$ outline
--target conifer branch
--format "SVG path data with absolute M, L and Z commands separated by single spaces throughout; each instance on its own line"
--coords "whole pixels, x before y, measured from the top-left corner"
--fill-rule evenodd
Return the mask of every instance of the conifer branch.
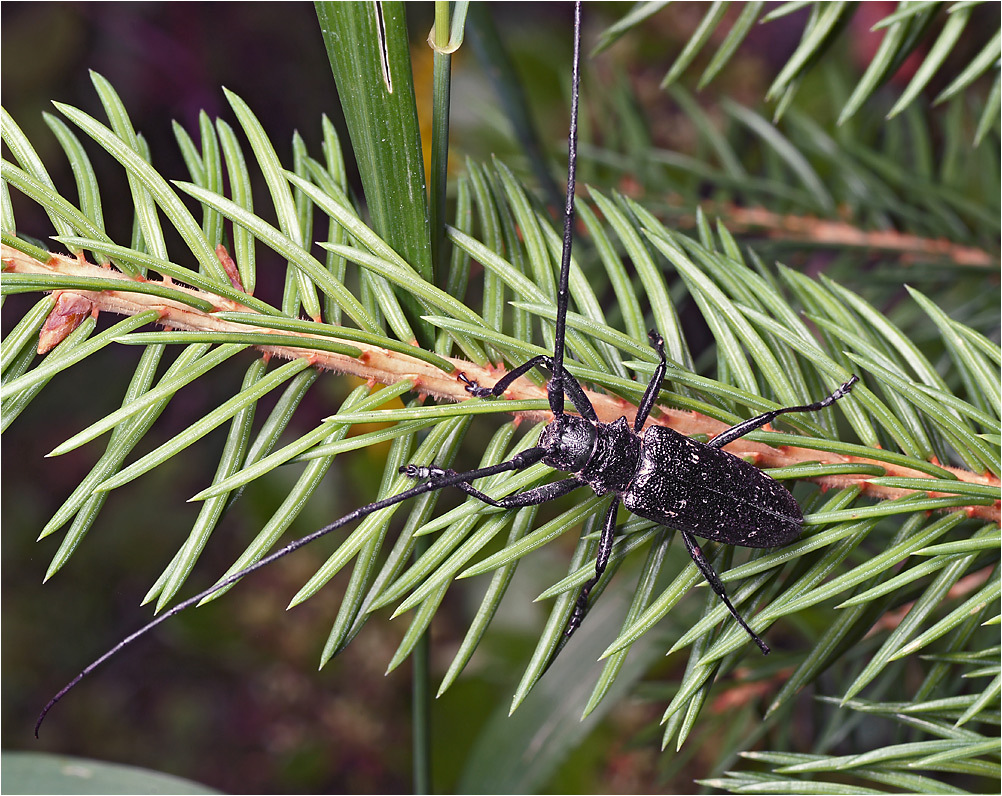
M 317 367 L 387 385 L 407 380 L 423 395 L 456 402 L 470 398 L 456 374 L 461 372 L 479 383 L 489 384 L 501 376 L 497 369 L 482 367 L 465 360 L 446 358 L 455 365 L 451 374 L 429 363 L 377 346 L 355 341 L 351 344 L 362 351 L 359 357 L 311 349 L 306 340 L 330 338 L 233 322 L 214 316 L 217 311 L 254 312 L 230 299 L 171 283 L 174 288 L 210 303 L 215 309 L 211 312 L 157 296 L 124 290 L 62 291 L 61 296 L 74 295 L 74 306 L 92 307 L 92 313 L 109 312 L 130 316 L 154 309 L 161 315 L 158 323 L 168 329 L 226 334 L 258 332 L 289 339 L 289 343 L 254 346 L 264 354 L 284 359 L 307 358 Z M 926 473 L 889 462 L 792 446 L 775 447 L 743 438 L 729 445 L 727 450 L 765 468 L 787 467 L 809 463 L 875 465 L 885 470 L 882 477 L 929 478 Z M 53 253 L 45 264 L 5 244 L 2 250 L 3 268 L 5 273 L 54 274 L 121 280 L 124 288 L 132 278 L 113 269 L 103 268 L 73 257 Z M 725 423 L 698 413 L 664 408 L 650 422 L 666 426 L 688 436 L 701 435 L 711 438 L 728 427 Z M 866 495 L 880 499 L 897 499 L 914 493 L 910 490 L 872 483 L 868 474 L 825 475 L 811 479 L 826 489 L 859 486 Z M 631 422 L 637 407 L 621 397 L 585 390 L 601 421 L 612 422 L 623 415 Z M 511 400 L 545 400 L 546 389 L 523 378 L 515 382 L 504 396 Z M 1000 480 L 989 473 L 979 474 L 960 468 L 943 466 L 960 481 L 998 488 Z M 1001 507 L 997 501 L 991 505 L 973 505 L 949 509 L 966 511 L 970 516 L 999 523 Z M 549 421 L 549 411 L 518 412 L 529 421 Z M 928 497 L 945 497 L 948 493 L 928 490 Z M 49 317 L 61 314 L 59 301 Z M 73 329 L 64 325 L 64 335 Z

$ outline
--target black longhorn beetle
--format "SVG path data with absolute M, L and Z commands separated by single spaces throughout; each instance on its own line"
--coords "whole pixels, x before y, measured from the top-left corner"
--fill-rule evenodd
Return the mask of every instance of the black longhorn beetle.
M 694 536 L 736 546 L 762 548 L 784 546 L 799 537 L 803 518 L 799 505 L 785 487 L 749 463 L 720 448 L 786 413 L 819 411 L 848 394 L 857 380 L 855 375 L 824 399 L 811 404 L 777 409 L 739 423 L 703 444 L 661 425 L 643 428 L 656 400 L 667 366 L 663 340 L 656 330 L 647 335 L 660 360 L 640 402 L 632 428 L 624 416 L 612 423 L 601 422 L 583 389 L 563 365 L 574 206 L 579 80 L 581 9 L 577 1 L 574 13 L 574 45 L 568 159 L 568 174 L 553 356 L 538 356 L 513 369 L 491 387 L 482 387 L 462 373 L 457 374 L 472 397 L 493 398 L 502 395 L 514 381 L 535 367 L 543 367 L 552 372 L 546 389 L 553 418 L 542 432 L 537 444 L 502 463 L 466 472 L 406 464 L 399 471 L 424 482 L 401 493 L 364 506 L 269 555 L 181 603 L 134 632 L 89 665 L 47 703 L 36 722 L 35 735 L 49 710 L 77 683 L 114 654 L 167 619 L 251 573 L 329 533 L 381 509 L 429 492 L 452 486 L 494 507 L 516 508 L 542 504 L 586 485 L 597 494 L 614 494 L 604 518 L 593 576 L 582 588 L 564 634 L 568 637 L 579 627 L 588 608 L 588 596 L 609 563 L 615 535 L 617 511 L 621 504 L 633 513 L 680 531 L 689 554 L 716 594 L 765 655 L 771 650 L 734 608 L 721 581 L 695 541 Z M 522 470 L 539 461 L 572 476 L 496 500 L 470 485 L 472 481 L 499 473 Z M 565 392 L 579 415 L 564 411 Z

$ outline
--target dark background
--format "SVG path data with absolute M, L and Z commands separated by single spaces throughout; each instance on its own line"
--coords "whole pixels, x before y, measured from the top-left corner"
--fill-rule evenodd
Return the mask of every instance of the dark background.
M 408 621 L 379 614 L 341 655 L 318 674 L 317 659 L 340 600 L 343 576 L 292 612 L 283 608 L 335 543 L 317 545 L 264 570 L 227 598 L 174 619 L 90 677 L 52 712 L 37 743 L 30 732 L 39 709 L 79 668 L 149 619 L 151 609 L 138 604 L 186 535 L 198 507 L 184 502 L 213 477 L 221 433 L 110 496 L 102 514 L 68 565 L 44 586 L 40 584 L 61 534 L 36 543 L 37 533 L 100 455 L 101 441 L 53 461 L 43 457 L 60 442 L 117 406 L 139 353 L 121 346 L 102 351 L 87 367 L 72 368 L 49 384 L 3 438 L 0 478 L 3 485 L 3 747 L 92 757 L 163 770 L 233 792 L 410 792 L 410 665 L 383 676 Z M 313 7 L 310 3 L 3 3 L 2 102 L 33 143 L 58 186 L 73 186 L 66 160 L 41 116 L 55 99 L 103 117 L 88 69 L 110 79 L 152 151 L 158 170 L 172 178 L 188 178 L 171 129 L 172 119 L 196 135 L 199 111 L 235 122 L 220 86 L 243 96 L 266 127 L 282 161 L 290 162 L 292 131 L 299 130 L 311 152 L 319 152 L 321 114 L 339 122 L 337 98 Z M 480 726 L 497 706 L 507 706 L 540 625 L 543 608 L 529 601 L 566 569 L 570 538 L 519 570 L 528 581 L 502 604 L 514 617 L 499 616 L 473 666 L 435 707 L 435 788 L 449 791 Z M 550 787 L 553 792 L 682 792 L 707 769 L 696 759 L 674 784 L 659 781 L 657 740 L 631 745 L 640 729 L 658 718 L 664 703 L 633 701 L 619 707 L 565 765 Z M 492 4 L 492 12 L 523 76 L 543 142 L 556 154 L 566 145 L 566 87 L 570 45 L 570 7 L 568 3 Z M 629 38 L 587 69 L 626 72 L 649 118 L 651 138 L 658 144 L 681 149 L 693 130 L 680 127 L 658 82 L 705 12 L 705 4 L 677 4 L 648 24 L 646 38 Z M 501 110 L 468 47 L 454 59 L 453 164 L 517 152 Z M 247 490 L 216 532 L 184 594 L 212 583 L 277 507 L 298 472 L 273 476 Z M 755 105 L 799 39 L 804 19 L 792 17 L 755 32 L 711 90 Z M 323 487 L 289 532 L 305 534 L 371 499 L 383 463 L 367 453 L 337 459 Z M 161 417 L 142 450 L 159 444 L 234 391 L 251 355 L 182 391 Z M 433 676 L 436 683 L 453 655 L 483 583 L 452 589 L 432 628 Z M 129 203 L 124 175 L 96 146 L 88 146 L 102 187 L 109 235 L 128 241 L 131 214 L 115 215 L 116 202 Z M 431 23 L 431 3 L 408 3 L 419 105 L 430 103 L 431 57 L 424 40 Z M 306 431 L 353 387 L 329 374 L 316 384 L 289 431 Z M 586 53 L 598 32 L 625 12 L 623 3 L 586 6 Z M 22 201 L 16 207 L 20 231 L 43 239 L 51 233 L 46 216 Z M 5 332 L 36 297 L 13 296 L 3 309 Z M 865 23 L 849 39 L 865 50 Z M 266 252 L 259 246 L 260 271 L 267 272 Z

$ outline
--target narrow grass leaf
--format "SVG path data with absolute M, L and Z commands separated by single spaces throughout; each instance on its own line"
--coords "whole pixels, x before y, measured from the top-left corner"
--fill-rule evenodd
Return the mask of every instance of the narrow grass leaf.
M 28 310 L 17 324 L 4 338 L 0 347 L 0 373 L 4 373 L 26 346 L 35 347 L 38 334 L 50 312 L 55 302 L 55 298 L 49 294 L 41 298 L 32 308 Z
M 512 546 L 505 548 L 463 571 L 457 577 L 464 578 L 471 577 L 489 572 L 500 566 L 507 564 L 541 547 L 564 533 L 590 514 L 595 512 L 602 498 L 594 495 L 581 502 L 576 508 L 569 510 L 525 536 Z
M 23 132 L 5 108 L 0 107 L 0 129 L 3 141 L 7 144 L 16 159 L 23 168 L 23 174 L 38 186 L 39 192 L 54 196 L 59 196 L 56 187 L 37 152 Z M 71 234 L 73 230 L 66 217 L 53 208 L 44 206 L 56 231 L 60 234 Z M 2 176 L 7 180 L 7 173 Z
M 3 398 L 0 408 L 0 431 L 6 430 L 50 380 L 64 367 L 68 367 L 88 342 L 96 326 L 96 319 L 92 316 L 87 318 L 69 334 L 46 356 L 44 364 L 29 372 L 25 372 L 35 359 L 35 352 L 28 346 L 9 369 L 9 378 L 4 386 L 17 384 L 45 367 L 42 377 L 33 379 L 22 389 L 12 390 L 10 395 Z
M 79 199 L 80 211 L 99 228 L 103 230 L 104 220 L 99 185 L 94 169 L 80 141 L 65 123 L 51 114 L 43 112 L 43 118 L 58 140 L 66 155 L 73 173 Z
M 245 551 L 223 577 L 244 568 L 266 554 L 295 519 L 317 488 L 332 463 L 333 455 L 311 461 L 283 502 Z M 386 483 L 395 483 L 397 476 L 397 469 L 409 450 L 409 440 L 398 440 L 388 460 L 384 475 L 384 488 L 380 492 L 380 497 L 384 496 Z M 377 550 L 386 531 L 392 513 L 370 521 L 372 533 L 367 537 L 373 548 Z M 314 576 L 289 602 L 288 609 L 294 607 L 312 596 L 327 581 Z M 365 389 L 361 388 L 346 399 L 345 406 L 353 405 L 365 399 Z M 336 428 L 324 443 L 330 443 L 344 436 L 348 427 Z M 363 567 L 367 565 L 364 559 L 358 563 Z M 364 578 L 364 572 L 358 576 Z
M 429 307 L 444 311 L 452 317 L 464 319 L 472 323 L 481 321 L 478 315 L 446 292 L 423 280 L 412 270 L 401 268 L 396 264 L 362 250 L 346 246 L 333 246 L 329 244 L 320 245 L 374 272 L 409 291 Z
M 247 103 L 235 93 L 224 88 L 224 92 L 246 135 L 265 180 L 277 218 L 280 231 L 301 249 L 308 249 L 308 242 L 303 235 L 292 194 L 283 169 L 273 145 L 261 124 Z M 308 316 L 317 321 L 320 317 L 320 309 L 314 287 L 310 280 L 311 273 L 297 266 L 296 273 L 299 279 L 299 295 Z M 220 193 L 205 186 L 212 193 Z
M 217 281 L 224 282 L 228 281 L 215 254 L 195 220 L 164 178 L 125 141 L 120 136 L 85 113 L 63 103 L 53 103 L 61 112 L 104 148 L 128 171 L 130 179 L 136 183 L 136 191 L 147 191 L 179 232 L 205 273 L 212 275 Z M 163 259 L 168 258 L 155 210 L 141 217 L 148 219 L 149 225 L 144 228 L 144 236 L 154 255 Z M 139 201 L 138 194 L 134 191 L 134 200 Z
M 165 399 L 116 427 L 113 431 L 103 455 L 44 526 L 38 538 L 42 539 L 56 531 L 73 518 L 73 525 L 64 538 L 50 564 L 46 580 L 57 572 L 66 562 L 89 528 L 98 510 L 108 495 L 94 492 L 94 487 L 118 470 L 124 460 L 144 436 L 170 401 Z M 165 349 L 161 346 L 150 346 L 145 349 L 122 402 L 123 407 L 148 390 Z M 181 353 L 164 374 L 163 379 L 169 379 L 205 352 L 207 346 L 190 346 Z M 91 516 L 82 517 L 85 512 Z
M 277 315 L 281 313 L 269 304 L 232 287 L 229 283 L 223 284 L 207 278 L 201 274 L 179 265 L 127 247 L 88 238 L 71 236 L 57 239 L 71 246 L 77 246 L 115 261 L 134 264 L 140 268 L 151 270 L 214 295 L 223 297 L 265 315 Z M 215 305 L 210 305 L 209 311 L 216 309 Z M 136 269 L 130 269 L 132 273 L 137 273 Z
M 100 227 L 85 214 L 71 204 L 52 187 L 37 179 L 4 158 L 0 167 L 0 175 L 4 181 L 42 206 L 50 215 L 59 217 L 62 221 L 57 227 L 60 235 L 73 236 L 76 232 L 92 238 L 111 242 Z M 42 262 L 48 261 L 47 253 L 40 255 L 29 250 L 27 253 Z M 135 273 L 132 269 L 124 268 L 126 272 Z
M 753 27 L 765 3 L 756 1 L 743 3 L 740 15 L 733 22 L 725 38 L 720 44 L 716 52 L 700 78 L 697 88 L 702 91 L 730 60 Z
M 244 154 L 234 131 L 223 119 L 217 119 L 216 124 L 230 191 L 230 196 L 234 203 L 249 213 L 253 213 L 253 198 L 250 177 Z M 232 238 L 233 258 L 236 264 L 242 288 L 249 296 L 254 293 L 256 285 L 256 257 L 253 233 L 240 225 L 234 225 L 231 230 Z
M 1002 592 L 997 576 L 993 581 L 985 586 L 950 612 L 945 617 L 904 646 L 889 659 L 894 660 L 910 655 L 949 632 L 970 616 L 983 613 L 990 603 L 998 598 Z
M 802 39 L 797 48 L 787 61 L 764 96 L 766 100 L 773 100 L 780 92 L 785 90 L 806 67 L 817 59 L 822 51 L 827 47 L 830 37 L 845 23 L 853 10 L 848 2 L 833 2 L 824 5 L 814 22 L 806 27 Z
M 948 99 L 966 88 L 998 61 L 1000 50 L 1002 50 L 1002 32 L 996 31 L 992 38 L 977 55 L 973 58 L 959 75 L 936 97 L 934 104 L 938 104 Z
M 725 112 L 747 127 L 755 134 L 774 152 L 784 161 L 809 194 L 818 210 L 826 214 L 831 213 L 835 207 L 834 199 L 815 170 L 797 147 L 792 144 L 776 127 L 760 115 L 731 101 L 725 101 L 723 105 Z M 841 5 L 833 3 L 832 6 Z
M 171 600 L 184 583 L 197 561 L 227 506 L 229 495 L 224 494 L 203 503 L 189 535 L 169 566 L 164 572 L 154 590 L 147 594 L 144 603 L 159 594 L 155 612 L 159 613 Z M 220 455 L 213 481 L 221 480 L 239 468 L 247 451 L 256 404 L 252 402 L 244 405 L 234 416 Z M 241 391 L 251 389 L 266 373 L 267 360 L 260 358 L 252 362 L 245 373 Z
M 660 222 L 637 203 L 624 196 L 617 196 L 615 203 L 596 191 L 592 191 L 591 195 L 607 221 L 611 225 L 640 277 L 649 306 L 655 322 L 655 327 L 664 339 L 668 358 L 681 366 L 692 369 L 692 357 L 684 338 L 676 309 L 669 295 L 662 270 L 656 263 L 645 245 L 642 232 L 645 228 L 649 233 L 663 236 L 667 234 Z M 634 220 L 628 219 L 626 212 L 632 214 Z
M 293 598 L 289 605 L 296 605 L 311 597 L 363 549 L 366 543 L 381 532 L 381 525 L 393 517 L 401 503 L 373 513 L 363 519 L 335 551 Z M 411 463 L 422 465 L 430 464 L 443 449 L 447 451 L 457 445 L 462 435 L 457 432 L 467 423 L 464 418 L 456 418 L 439 424 L 430 432 L 411 459 Z M 413 480 L 397 473 L 388 494 L 393 495 L 413 487 Z
M 13 273 L 5 276 L 0 294 L 7 295 L 30 292 L 64 290 L 117 291 L 125 293 L 138 293 L 171 300 L 205 312 L 211 312 L 216 306 L 208 300 L 154 281 L 137 281 L 122 279 L 67 275 L 59 273 Z
M 974 146 L 979 147 L 988 132 L 998 125 L 1000 105 L 1002 107 L 1002 73 L 997 73 L 982 112 L 974 137 Z
M 623 629 L 634 623 L 648 606 L 673 536 L 667 529 L 661 528 L 657 532 L 644 564 L 627 614 L 622 626 Z M 626 648 L 615 653 L 607 658 L 606 662 L 583 711 L 582 718 L 588 716 L 599 704 L 607 694 L 623 668 L 631 648 Z
M 951 588 L 969 567 L 975 558 L 973 554 L 964 557 L 950 564 L 941 572 L 913 605 L 907 614 L 889 635 L 884 643 L 848 688 L 843 696 L 843 700 L 851 699 L 884 670 L 898 650 L 908 642 L 928 615 L 940 605 Z
M 594 57 L 618 40 L 623 34 L 636 27 L 642 22 L 655 14 L 663 8 L 668 5 L 668 0 L 648 0 L 644 2 L 639 2 L 618 21 L 604 30 L 599 37 L 598 41 L 591 52 L 591 56 Z
M 214 315 L 219 319 L 280 330 L 302 333 L 308 335 L 318 335 L 374 345 L 403 354 L 433 365 L 445 372 L 450 373 L 455 370 L 455 365 L 448 360 L 424 349 L 380 335 L 345 327 L 288 318 L 262 318 L 255 314 L 236 312 L 219 312 Z
M 605 229 L 587 203 L 581 201 L 576 204 L 576 212 L 584 224 L 600 257 L 616 297 L 617 307 L 622 317 L 627 336 L 637 341 L 642 340 L 646 332 L 643 313 L 631 281 Z
M 660 86 L 663 90 L 676 81 L 683 72 L 693 61 L 706 43 L 718 28 L 721 21 L 728 8 L 729 4 L 720 0 L 714 0 L 698 26 L 688 38 L 682 51 L 675 59 L 670 69 L 661 82 Z
M 437 696 L 441 696 L 455 681 L 469 662 L 495 615 L 514 574 L 519 560 L 515 560 L 496 569 L 458 650 L 440 684 Z M 510 532 L 505 542 L 506 546 L 512 546 L 533 527 L 538 507 L 525 507 L 516 513 Z

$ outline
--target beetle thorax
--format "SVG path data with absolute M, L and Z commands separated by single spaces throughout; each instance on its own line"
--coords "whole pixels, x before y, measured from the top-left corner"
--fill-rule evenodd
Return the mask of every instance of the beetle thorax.
M 557 416 L 543 431 L 538 444 L 547 450 L 543 460 L 548 466 L 575 474 L 598 494 L 625 491 L 632 480 L 639 465 L 641 440 L 623 417 L 613 423 L 595 423 L 575 415 Z

